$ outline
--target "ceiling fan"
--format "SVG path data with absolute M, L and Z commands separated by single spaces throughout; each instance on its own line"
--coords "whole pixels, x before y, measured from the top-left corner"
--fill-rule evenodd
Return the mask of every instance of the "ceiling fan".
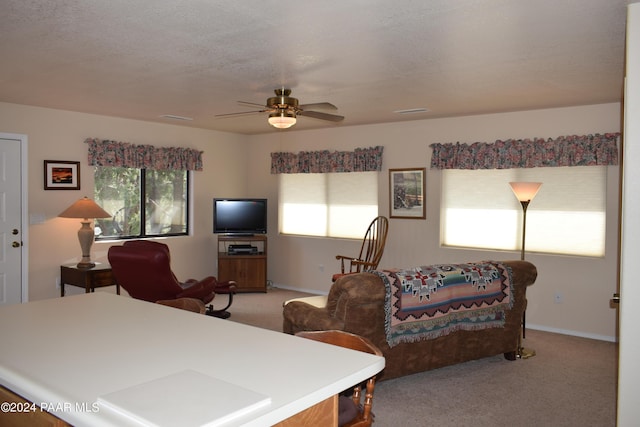
M 216 117 L 225 117 L 257 113 L 269 113 L 268 123 L 279 129 L 285 129 L 295 125 L 297 116 L 303 116 L 335 122 L 339 122 L 344 120 L 344 116 L 326 113 L 312 110 L 317 109 L 338 110 L 336 106 L 327 102 L 300 105 L 297 99 L 290 96 L 292 90 L 283 88 L 274 90 L 276 96 L 268 98 L 265 105 L 242 101 L 238 101 L 239 104 L 254 107 L 259 107 L 262 109 L 251 111 L 216 115 Z

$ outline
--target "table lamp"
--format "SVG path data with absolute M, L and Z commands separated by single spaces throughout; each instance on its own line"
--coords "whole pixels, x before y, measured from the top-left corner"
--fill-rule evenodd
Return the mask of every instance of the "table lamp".
M 90 260 L 90 249 L 94 239 L 94 231 L 91 227 L 89 218 L 108 218 L 112 216 L 104 210 L 92 200 L 85 196 L 74 203 L 57 216 L 65 218 L 82 218 L 81 227 L 78 232 L 78 237 L 82 252 L 82 259 L 77 265 L 78 268 L 82 268 L 89 269 L 94 267 L 95 263 Z
M 516 197 L 521 204 L 523 211 L 522 238 L 521 245 L 521 260 L 525 260 L 525 248 L 526 226 L 526 216 L 527 208 L 532 199 L 535 197 L 542 183 L 538 182 L 510 182 L 509 184 Z M 518 357 L 524 359 L 532 357 L 536 354 L 535 350 L 525 348 L 519 345 L 518 350 Z M 521 340 L 525 338 L 526 324 L 526 310 L 523 314 Z

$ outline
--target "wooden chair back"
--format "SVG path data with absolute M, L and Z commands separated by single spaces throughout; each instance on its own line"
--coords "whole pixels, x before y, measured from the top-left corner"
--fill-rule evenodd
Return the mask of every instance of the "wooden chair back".
M 381 350 L 366 338 L 348 332 L 337 330 L 329 330 L 327 331 L 306 331 L 298 332 L 296 336 L 338 346 L 383 357 Z M 364 397 L 364 402 L 362 402 L 362 388 L 360 384 L 353 387 L 352 403 L 358 410 L 356 417 L 344 424 L 340 424 L 341 427 L 368 427 L 372 425 L 373 421 L 372 406 L 376 375 L 366 380 L 366 387 Z
M 378 216 L 370 224 L 365 234 L 358 257 L 351 257 L 337 254 L 336 259 L 341 261 L 341 274 L 346 274 L 372 270 L 376 269 L 383 255 L 388 231 L 388 219 L 383 216 Z

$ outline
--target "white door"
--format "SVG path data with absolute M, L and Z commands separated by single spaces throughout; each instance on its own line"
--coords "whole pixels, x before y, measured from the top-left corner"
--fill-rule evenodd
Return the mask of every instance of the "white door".
M 620 277 L 619 342 L 618 397 L 618 426 L 623 427 L 640 425 L 640 408 L 638 404 L 640 393 L 640 370 L 637 365 L 640 355 L 640 338 L 637 327 L 640 323 L 640 288 L 637 275 L 638 261 L 640 257 L 640 192 L 637 187 L 640 180 L 640 109 L 640 3 L 628 5 L 626 72 L 624 119 L 624 138 L 622 192 L 622 234 Z
M 26 237 L 23 232 L 27 225 L 23 223 L 23 177 L 22 173 L 23 155 L 26 151 L 23 146 L 27 141 L 17 135 L 15 139 L 6 134 L 0 134 L 0 285 L 0 305 L 13 304 L 23 302 L 26 295 L 23 291 L 23 269 L 25 265 L 23 261 L 24 247 Z

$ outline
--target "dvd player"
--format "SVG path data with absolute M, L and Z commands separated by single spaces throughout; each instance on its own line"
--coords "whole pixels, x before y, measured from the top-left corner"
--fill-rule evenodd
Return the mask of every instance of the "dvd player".
M 258 254 L 258 248 L 255 246 L 248 244 L 231 244 L 233 245 L 229 245 L 228 252 L 228 254 L 232 255 L 241 254 Z

